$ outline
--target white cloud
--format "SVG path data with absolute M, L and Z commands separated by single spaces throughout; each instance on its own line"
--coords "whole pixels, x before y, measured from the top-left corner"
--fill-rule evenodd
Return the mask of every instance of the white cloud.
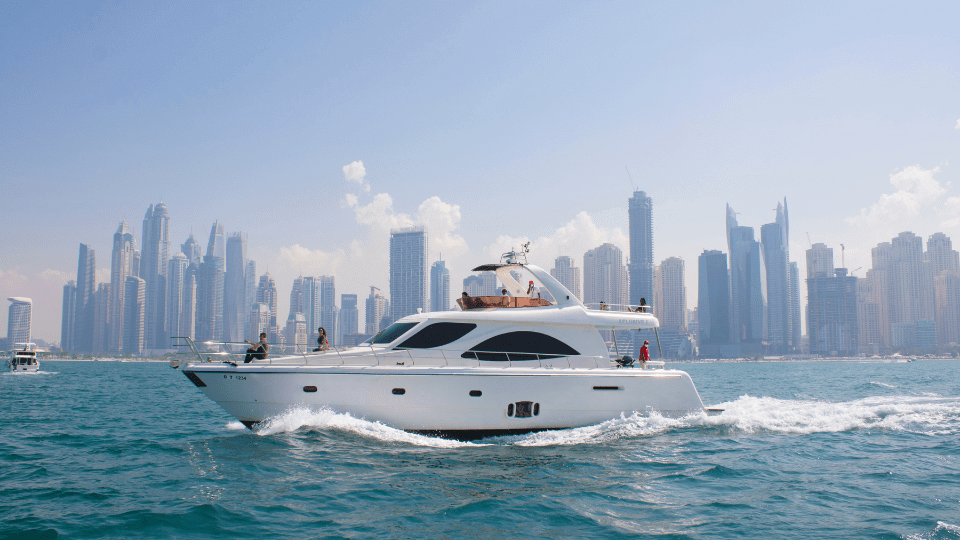
M 958 119 L 955 128 L 956 129 L 960 130 L 960 119 Z
M 570 221 L 549 234 L 537 238 L 501 236 L 484 250 L 492 261 L 498 261 L 501 254 L 513 248 L 519 249 L 522 244 L 529 240 L 531 241 L 531 252 L 528 256 L 528 261 L 544 268 L 552 268 L 556 256 L 565 255 L 578 259 L 587 251 L 609 242 L 624 250 L 624 264 L 628 254 L 629 238 L 619 227 L 599 227 L 587 212 L 580 212 Z M 578 266 L 582 265 L 582 260 L 578 260 Z
M 847 218 L 846 223 L 874 228 L 884 227 L 891 224 L 898 228 L 911 219 L 919 216 L 921 211 L 926 211 L 941 197 L 948 191 L 934 177 L 939 171 L 939 167 L 924 169 L 917 164 L 890 173 L 890 182 L 897 191 L 889 194 L 882 194 L 877 202 L 868 209 L 861 209 L 860 215 Z
M 45 269 L 38 275 L 43 281 L 52 282 L 62 285 L 66 284 L 69 281 L 76 278 L 76 274 L 72 274 L 68 272 L 51 269 Z
M 365 179 L 366 171 L 362 161 L 357 160 L 347 165 L 343 166 L 343 170 L 344 176 L 347 181 L 359 183 L 364 192 L 370 192 L 370 185 Z
M 321 250 L 312 250 L 295 243 L 292 247 L 280 247 L 279 263 L 283 269 L 292 271 L 302 275 L 312 276 L 323 275 L 335 275 L 338 267 L 345 257 L 344 251 L 340 249 L 330 252 L 325 252 Z
M 418 209 L 418 221 L 426 226 L 431 251 L 444 255 L 444 258 L 455 258 L 467 253 L 468 249 L 465 239 L 454 231 L 458 228 L 461 217 L 459 205 L 444 203 L 439 197 L 435 196 L 423 202 Z

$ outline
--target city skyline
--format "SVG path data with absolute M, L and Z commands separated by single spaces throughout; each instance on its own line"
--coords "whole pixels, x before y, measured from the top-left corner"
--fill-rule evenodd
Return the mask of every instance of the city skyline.
M 169 7 L 89 3 L 52 8 L 48 3 L 13 6 L 0 24 L 0 56 L 4 63 L 0 178 L 18 212 L 1 213 L 0 296 L 33 298 L 34 335 L 58 342 L 63 285 L 76 278 L 76 248 L 81 242 L 99 253 L 96 284 L 108 283 L 112 248 L 108 235 L 124 220 L 136 231 L 144 209 L 161 201 L 169 208 L 170 242 L 177 246 L 192 232 L 200 237 L 215 220 L 248 236 L 248 257 L 274 276 L 283 293 L 297 275 L 337 276 L 337 290 L 365 297 L 371 284 L 387 291 L 389 229 L 423 224 L 430 230 L 430 263 L 442 253 L 453 283 L 460 283 L 469 269 L 531 239 L 531 262 L 548 269 L 561 254 L 579 261 L 582 253 L 608 242 L 629 254 L 627 198 L 637 189 L 654 199 L 655 263 L 674 256 L 684 259 L 690 302 L 702 250 L 725 250 L 723 203 L 740 210 L 739 222 L 758 226 L 775 220 L 770 201 L 789 199 L 792 231 L 787 252 L 805 277 L 804 253 L 811 242 L 844 247 L 848 269 L 869 268 L 872 248 L 906 230 L 926 239 L 937 232 L 960 239 L 960 128 L 960 59 L 950 52 L 960 47 L 950 21 L 960 18 L 960 7 L 952 3 L 840 5 L 831 10 L 761 4 L 560 6 L 547 17 L 537 5 L 504 6 L 464 3 L 422 12 L 389 5 L 234 6 L 228 19 L 213 6 L 184 3 Z

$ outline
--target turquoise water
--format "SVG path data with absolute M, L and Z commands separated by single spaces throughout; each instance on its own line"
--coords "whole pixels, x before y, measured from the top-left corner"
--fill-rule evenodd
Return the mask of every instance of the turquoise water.
M 201 394 L 183 375 L 160 363 L 92 363 L 43 361 L 40 375 L 0 375 L 0 538 L 263 538 L 463 538 L 621 538 L 960 538 L 960 362 L 865 363 L 851 362 L 705 364 L 669 364 L 690 372 L 706 404 L 727 409 L 718 417 L 693 416 L 680 419 L 625 417 L 585 428 L 463 443 L 417 436 L 333 412 L 293 410 L 251 433 Z

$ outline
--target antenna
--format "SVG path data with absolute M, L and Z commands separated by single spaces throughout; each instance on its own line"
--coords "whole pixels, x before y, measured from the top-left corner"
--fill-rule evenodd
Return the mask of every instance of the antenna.
M 845 254 L 845 248 L 843 244 L 840 244 L 841 248 L 841 266 L 842 268 L 846 268 L 845 263 L 844 252 Z
M 627 167 L 625 165 L 625 169 L 627 173 L 629 181 L 630 181 L 633 191 L 636 191 L 636 188 L 631 176 Z

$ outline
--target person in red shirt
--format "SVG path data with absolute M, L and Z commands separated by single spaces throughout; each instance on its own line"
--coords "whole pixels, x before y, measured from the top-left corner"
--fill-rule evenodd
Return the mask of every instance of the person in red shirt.
M 649 342 L 645 340 L 640 350 L 640 358 L 642 367 L 646 362 L 650 360 L 648 345 Z

